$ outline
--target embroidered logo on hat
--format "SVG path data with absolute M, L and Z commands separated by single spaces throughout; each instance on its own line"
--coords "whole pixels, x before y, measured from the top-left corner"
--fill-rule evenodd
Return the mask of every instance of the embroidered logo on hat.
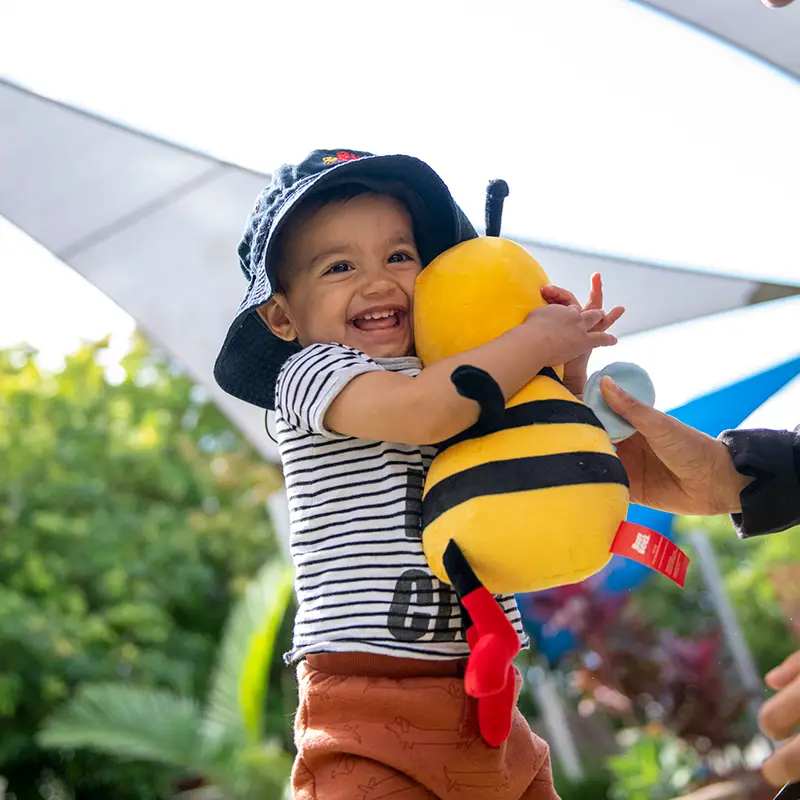
M 357 160 L 362 157 L 346 151 L 339 151 L 334 155 L 324 156 L 322 159 L 323 164 L 328 165 L 348 161 Z

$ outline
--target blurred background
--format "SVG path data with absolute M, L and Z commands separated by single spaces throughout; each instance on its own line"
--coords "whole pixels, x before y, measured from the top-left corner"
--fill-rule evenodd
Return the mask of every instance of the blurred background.
M 713 435 L 728 427 L 794 428 L 800 420 L 800 228 L 796 223 L 800 162 L 800 5 L 773 12 L 756 0 L 593 0 L 508 2 L 264 3 L 241 0 L 205 7 L 179 0 L 135 4 L 6 0 L 0 7 L 0 798 L 62 800 L 93 798 L 283 798 L 293 752 L 294 676 L 280 660 L 289 645 L 293 611 L 281 470 L 261 413 L 218 392 L 211 376 L 212 363 L 245 287 L 234 252 L 247 214 L 273 168 L 318 147 L 412 153 L 438 170 L 476 226 L 481 228 L 485 184 L 500 176 L 510 183 L 503 233 L 531 250 L 555 281 L 585 297 L 591 272 L 601 271 L 610 303 L 626 305 L 618 348 L 595 356 L 592 368 L 617 360 L 637 361 L 654 377 L 658 406 Z M 677 540 L 693 559 L 684 591 L 630 562 L 616 563 L 587 583 L 519 599 L 535 648 L 519 657 L 526 680 L 522 709 L 552 746 L 557 789 L 564 799 L 671 800 L 715 784 L 718 798 L 771 798 L 757 771 L 772 746 L 758 735 L 755 711 L 766 698 L 762 675 L 799 646 L 800 539 L 795 532 L 739 542 L 728 519 L 681 519 L 633 507 L 630 517 Z

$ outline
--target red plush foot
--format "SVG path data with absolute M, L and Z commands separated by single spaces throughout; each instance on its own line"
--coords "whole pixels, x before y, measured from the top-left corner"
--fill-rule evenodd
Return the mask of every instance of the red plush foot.
M 473 623 L 467 631 L 467 640 L 471 651 L 465 675 L 465 687 L 468 694 L 479 698 L 498 693 L 504 689 L 509 668 L 520 649 L 519 638 L 514 628 L 495 599 L 485 588 L 481 587 L 469 593 L 462 601 Z
M 508 670 L 504 687 L 499 693 L 487 697 L 483 697 L 478 700 L 478 722 L 481 735 L 485 742 L 492 747 L 499 747 L 508 737 L 510 733 L 516 700 L 516 675 L 515 670 L 512 665 Z
M 504 690 L 509 670 L 515 657 L 519 651 L 519 645 L 518 641 L 512 646 L 506 637 L 502 637 L 496 634 L 491 633 L 480 637 L 470 653 L 465 674 L 465 690 L 471 697 L 482 698 L 496 694 Z
M 507 636 L 510 641 L 518 642 L 517 634 L 496 599 L 486 588 L 481 586 L 475 589 L 462 598 L 462 602 L 480 636 L 491 633 Z

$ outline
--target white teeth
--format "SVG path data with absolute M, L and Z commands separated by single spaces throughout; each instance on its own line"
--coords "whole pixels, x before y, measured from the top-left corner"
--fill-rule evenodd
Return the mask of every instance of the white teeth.
M 386 318 L 390 316 L 395 316 L 396 311 L 392 310 L 384 310 L 386 311 L 373 312 L 362 315 L 359 318 L 370 320 L 371 319 L 377 319 Z

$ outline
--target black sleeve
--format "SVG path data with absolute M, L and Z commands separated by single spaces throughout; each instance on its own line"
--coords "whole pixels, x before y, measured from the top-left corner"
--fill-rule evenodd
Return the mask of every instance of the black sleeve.
M 741 538 L 783 531 L 800 523 L 800 426 L 794 431 L 750 430 L 724 431 L 719 438 L 728 447 L 736 470 L 741 474 L 756 479 L 741 492 L 742 513 L 732 515 L 734 527 Z

